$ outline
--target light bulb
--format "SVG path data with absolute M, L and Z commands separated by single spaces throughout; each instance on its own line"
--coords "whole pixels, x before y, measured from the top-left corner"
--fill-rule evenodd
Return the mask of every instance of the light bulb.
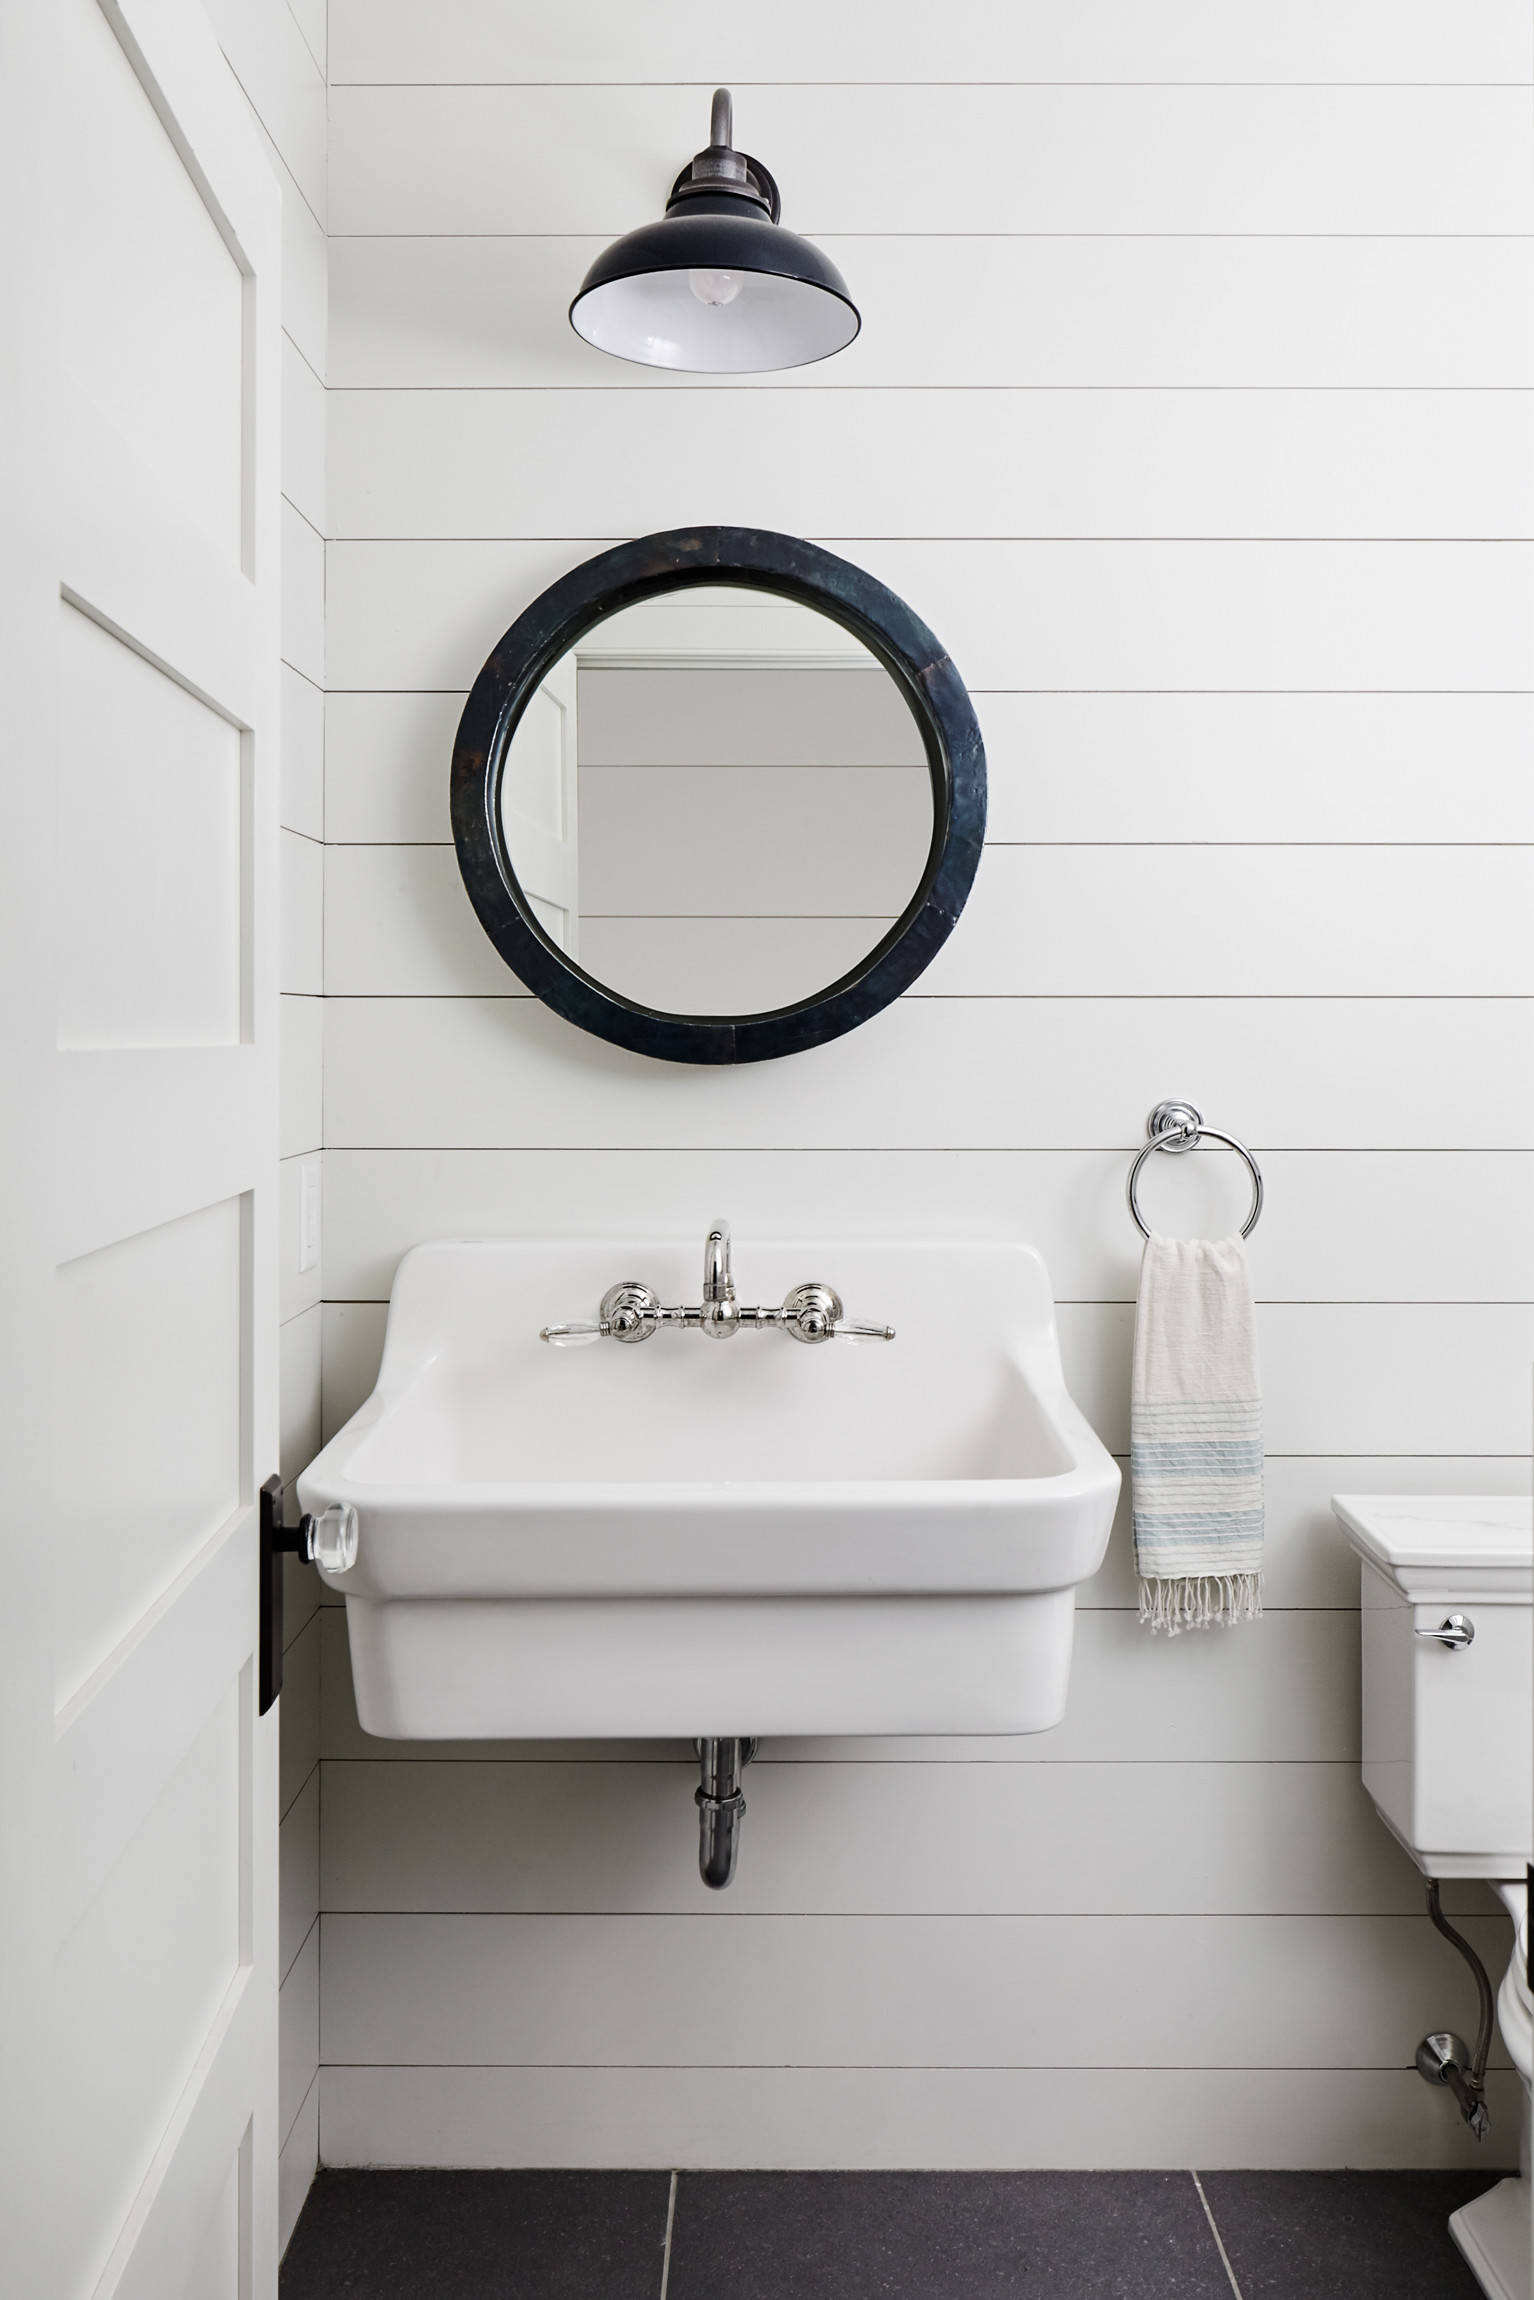
M 706 306 L 717 307 L 730 304 L 738 297 L 744 284 L 744 275 L 727 269 L 701 268 L 688 271 L 688 281 L 690 290 L 695 299 Z

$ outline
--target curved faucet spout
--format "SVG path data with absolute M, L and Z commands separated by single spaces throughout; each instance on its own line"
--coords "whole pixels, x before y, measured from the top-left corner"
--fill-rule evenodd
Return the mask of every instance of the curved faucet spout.
M 712 1224 L 706 1237 L 700 1327 L 704 1334 L 715 1339 L 730 1339 L 739 1329 L 739 1309 L 731 1270 L 729 1225 L 722 1218 Z
M 731 1265 L 731 1245 L 729 1224 L 722 1219 L 713 1223 L 706 1237 L 702 1297 L 705 1302 L 719 1301 L 729 1298 L 734 1292 Z

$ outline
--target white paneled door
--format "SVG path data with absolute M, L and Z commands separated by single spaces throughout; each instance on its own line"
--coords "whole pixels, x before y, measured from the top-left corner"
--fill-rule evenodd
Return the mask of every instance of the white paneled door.
M 277 1458 L 275 1382 L 279 191 L 197 0 L 51 0 L 5 11 L 0 33 L 4 323 L 0 365 L 0 639 L 5 755 L 0 777 L 0 1042 L 7 1106 L 0 1151 L 2 1496 L 0 1508 L 0 2289 L 27 2300 L 270 2300 L 276 2289 L 276 1712 L 259 1713 L 257 1492 Z

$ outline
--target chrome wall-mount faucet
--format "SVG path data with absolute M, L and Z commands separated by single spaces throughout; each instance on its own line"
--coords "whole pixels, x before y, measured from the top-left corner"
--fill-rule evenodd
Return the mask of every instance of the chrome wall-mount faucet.
M 557 1347 L 575 1347 L 609 1338 L 626 1344 L 647 1341 L 662 1325 L 698 1330 L 714 1340 L 730 1340 L 743 1328 L 780 1330 L 802 1343 L 817 1344 L 829 1341 L 893 1341 L 893 1327 L 847 1320 L 839 1293 L 822 1281 L 809 1281 L 792 1287 L 779 1307 L 744 1306 L 738 1300 L 732 1273 L 729 1225 L 721 1220 L 711 1226 L 706 1239 L 701 1303 L 694 1305 L 664 1306 L 655 1289 L 639 1280 L 621 1280 L 602 1296 L 597 1320 L 546 1325 L 539 1338 Z

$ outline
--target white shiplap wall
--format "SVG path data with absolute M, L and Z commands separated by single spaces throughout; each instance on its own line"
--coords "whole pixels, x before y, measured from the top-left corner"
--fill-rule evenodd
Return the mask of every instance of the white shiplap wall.
M 1031 1238 L 1053 1271 L 1072 1386 L 1111 1444 L 1124 1448 L 1136 1241 L 1121 1202 L 1126 1158 L 1155 1099 L 1186 1093 L 1263 1154 L 1271 1199 L 1253 1250 L 1268 1403 L 1272 1612 L 1251 1631 L 1153 1644 L 1134 1625 L 1126 1526 L 1084 1604 L 1069 1720 L 1039 1740 L 769 1747 L 753 1775 L 741 1878 L 722 1900 L 696 1882 L 687 1754 L 670 1748 L 398 1748 L 357 1732 L 340 1614 L 325 1613 L 322 2148 L 328 2162 L 714 2164 L 1430 2164 L 1469 2157 L 1458 2127 L 1409 2067 L 1422 2028 L 1469 2015 L 1460 1974 L 1357 1784 L 1356 1584 L 1326 1511 L 1333 1489 L 1514 1490 L 1526 1477 L 1534 1126 L 1526 1064 L 1531 878 L 1530 21 L 1513 1 L 1018 4 L 506 8 L 497 0 L 331 0 L 325 1421 L 335 1428 L 371 1385 L 394 1263 L 414 1239 L 469 1229 L 693 1233 L 726 1208 L 747 1264 L 753 1235 L 944 1231 Z M 493 641 L 542 585 L 606 540 L 702 519 L 775 525 L 828 542 L 894 585 L 939 632 L 975 693 L 992 759 L 991 843 L 961 928 L 916 992 L 858 1034 L 793 1062 L 712 1076 L 646 1063 L 569 1031 L 499 969 L 470 918 L 447 841 L 446 764 L 459 701 Z M 740 137 L 780 174 L 789 221 L 832 249 L 865 308 L 863 338 L 828 366 L 765 382 L 678 381 L 602 360 L 565 326 L 568 295 L 599 245 L 652 213 L 701 135 L 714 80 L 734 84 Z M 1151 1178 L 1161 1220 L 1221 1227 L 1245 1201 L 1233 1161 L 1211 1155 Z M 1475 1889 L 1461 1898 L 1490 1954 L 1503 1936 Z
M 205 0 L 206 10 L 265 142 L 283 202 L 282 1047 L 280 1358 L 281 1473 L 290 1482 L 317 1448 L 320 1427 L 321 1271 L 298 1272 L 301 1171 L 322 1165 L 321 1022 L 323 903 L 323 799 L 326 270 L 325 0 Z M 288 1574 L 286 1685 L 281 1707 L 280 1956 L 280 2241 L 285 2246 L 315 2169 L 318 2151 L 319 1623 L 314 1613 L 314 1575 L 294 1564 Z

